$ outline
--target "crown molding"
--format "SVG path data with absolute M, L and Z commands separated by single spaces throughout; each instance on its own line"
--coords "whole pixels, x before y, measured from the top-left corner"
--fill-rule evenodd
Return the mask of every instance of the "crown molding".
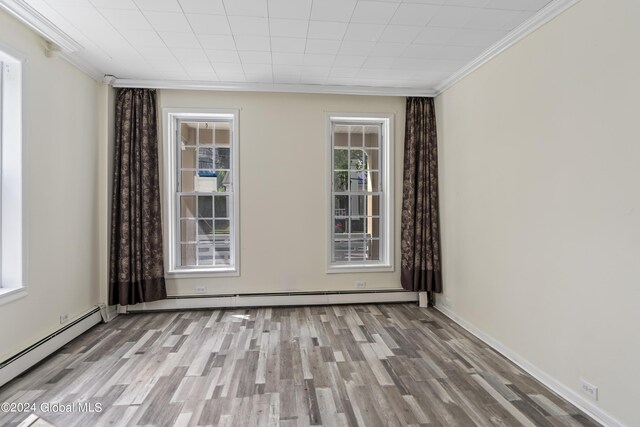
M 78 69 L 86 74 L 94 80 L 102 84 L 105 74 L 89 62 L 85 60 L 75 53 L 62 51 L 59 56 L 65 60 Z
M 25 23 L 31 28 L 59 47 L 66 52 L 75 52 L 81 50 L 82 46 L 53 23 L 28 4 L 22 0 L 0 0 L 0 6 Z
M 458 82 L 512 46 L 580 1 L 581 0 L 555 0 L 550 3 L 496 43 L 490 47 L 469 63 L 436 86 L 434 91 L 436 96 L 453 86 Z
M 163 89 L 196 90 L 255 92 L 288 92 L 318 94 L 370 95 L 375 96 L 423 96 L 430 97 L 435 95 L 434 91 L 428 88 L 424 89 L 383 87 L 353 86 L 337 86 L 290 84 L 235 83 L 184 81 L 159 80 L 125 79 L 116 78 L 111 85 L 117 88 L 144 88 Z

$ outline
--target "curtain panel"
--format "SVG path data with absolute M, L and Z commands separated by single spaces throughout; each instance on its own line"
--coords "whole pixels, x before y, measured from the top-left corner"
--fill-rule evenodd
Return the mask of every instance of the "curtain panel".
M 130 305 L 162 299 L 167 297 L 164 274 L 161 211 L 159 179 L 157 120 L 156 91 L 149 89 L 126 89 L 118 89 L 116 96 L 114 164 L 111 227 L 109 297 L 109 304 Z
M 429 301 L 433 302 L 433 293 L 442 293 L 442 283 L 438 191 L 437 137 L 434 102 L 433 98 L 408 97 L 406 101 L 406 116 L 403 183 L 403 197 L 401 223 L 401 281 L 403 288 L 412 291 L 429 292 Z

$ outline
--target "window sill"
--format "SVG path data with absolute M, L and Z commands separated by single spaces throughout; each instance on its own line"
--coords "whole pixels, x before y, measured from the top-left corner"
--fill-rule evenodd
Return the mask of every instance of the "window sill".
M 18 288 L 0 288 L 0 306 L 16 300 L 27 296 L 28 295 L 27 291 L 25 287 Z
M 239 270 L 232 268 L 228 269 L 218 269 L 214 270 L 206 269 L 188 269 L 167 271 L 166 275 L 168 279 L 196 278 L 208 278 L 231 277 L 236 277 L 240 276 Z
M 355 264 L 353 265 L 332 265 L 327 268 L 327 274 L 344 273 L 364 273 L 387 272 L 393 272 L 394 270 L 393 265 L 387 264 Z

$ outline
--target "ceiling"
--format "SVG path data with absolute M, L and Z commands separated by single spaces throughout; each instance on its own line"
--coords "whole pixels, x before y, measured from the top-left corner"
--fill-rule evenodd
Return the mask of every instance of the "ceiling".
M 44 23 L 53 41 L 63 40 L 62 53 L 74 61 L 102 74 L 112 75 L 121 80 L 191 82 L 215 85 L 313 85 L 319 87 L 361 87 L 397 89 L 420 92 L 433 91 L 480 57 L 550 8 L 549 0 L 174 0 L 0 0 L 5 7 L 18 5 Z

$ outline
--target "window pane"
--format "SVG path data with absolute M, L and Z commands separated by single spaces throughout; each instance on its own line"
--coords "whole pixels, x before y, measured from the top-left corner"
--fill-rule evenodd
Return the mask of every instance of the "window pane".
M 230 169 L 230 148 L 220 148 L 216 147 L 215 152 L 216 150 L 216 169 Z
M 346 149 L 335 149 L 334 152 L 334 170 L 348 170 L 348 159 L 349 151 Z
M 349 169 L 358 171 L 364 169 L 365 163 L 364 151 L 359 149 L 351 149 L 350 152 L 350 158 Z
M 353 260 L 365 260 L 366 249 L 365 240 L 363 239 L 357 239 L 355 240 L 351 240 L 350 242 L 349 257 Z
M 196 171 L 182 171 L 180 175 L 180 192 L 193 192 L 195 187 L 194 185 L 196 182 Z
M 213 220 L 198 220 L 198 241 L 213 241 Z
M 211 244 L 199 244 L 197 248 L 198 254 L 198 265 L 214 265 L 214 246 L 211 242 Z
M 205 147 L 200 147 L 198 150 L 198 168 L 202 170 L 214 170 L 214 155 L 213 148 Z
M 350 216 L 366 216 L 366 211 L 365 196 L 363 195 L 361 196 L 350 196 Z
M 181 244 L 181 265 L 186 266 L 193 266 L 197 265 L 196 262 L 196 244 Z
M 368 176 L 369 174 L 363 171 L 355 172 L 357 171 L 350 171 L 350 190 L 354 192 L 359 192 L 368 191 L 369 185 Z
M 380 236 L 380 220 L 381 219 L 377 218 L 368 217 L 365 224 L 366 228 L 366 232 L 369 236 L 370 237 L 379 238 Z
M 348 191 L 349 183 L 349 173 L 347 172 L 335 172 L 334 175 L 334 190 L 338 192 L 344 192 Z
M 369 240 L 367 241 L 368 245 L 368 259 L 371 260 L 380 260 L 380 240 L 378 239 L 372 239 L 374 240 Z
M 226 239 L 219 240 L 219 238 L 216 238 L 215 251 L 215 265 L 230 265 L 231 260 L 230 257 L 231 252 L 230 249 L 230 239 L 226 238 Z
M 334 215 L 337 217 L 343 217 L 348 215 L 349 209 L 349 196 L 343 195 L 339 195 L 334 197 Z
M 196 169 L 196 147 L 182 147 L 180 151 L 181 163 L 181 168 Z
M 380 196 L 374 195 L 370 195 L 366 196 L 367 200 L 367 214 L 373 216 L 380 216 Z
M 334 137 L 333 135 L 334 146 L 339 147 L 348 147 L 348 126 L 338 125 L 334 127 Z
M 204 193 L 208 193 L 216 191 L 218 180 L 214 171 L 199 171 L 198 173 L 194 178 L 194 182 L 193 191 Z M 184 186 L 182 191 L 188 191 L 184 190 Z
M 348 232 L 348 220 L 346 219 L 335 219 L 334 232 L 336 234 L 343 234 Z
M 229 234 L 230 232 L 230 221 L 228 220 L 216 220 L 215 223 L 215 232 L 217 235 L 220 234 Z
M 198 122 L 182 122 L 180 132 L 181 130 L 181 143 L 185 145 L 197 145 L 197 130 Z
M 364 149 L 365 159 L 365 163 L 364 168 L 370 170 L 379 170 L 379 150 L 375 149 Z
M 359 218 L 355 219 L 351 219 L 350 226 L 351 224 L 351 233 L 364 233 L 364 219 L 362 218 Z
M 187 219 L 189 220 L 180 220 L 181 227 L 180 228 L 180 242 L 196 242 L 196 220 Z
M 206 122 L 200 122 L 199 125 L 199 145 L 213 145 L 213 129 L 214 123 Z
M 364 142 L 365 147 L 379 147 L 379 136 L 380 128 L 377 124 L 372 126 L 366 126 L 365 130 L 366 134 Z
M 215 196 L 215 218 L 225 218 L 229 217 L 229 210 L 228 206 L 229 202 L 229 196 Z
M 349 248 L 348 240 L 340 238 L 334 239 L 333 252 L 333 261 L 338 262 L 347 261 L 348 256 Z
M 232 175 L 230 171 L 223 171 L 219 170 L 216 172 L 217 178 L 217 192 L 232 192 L 232 183 L 231 181 Z
M 231 139 L 231 134 L 228 123 L 216 123 L 215 140 L 215 145 L 218 146 L 229 146 Z
M 196 200 L 195 196 L 180 196 L 180 216 L 184 218 L 191 218 L 195 217 Z
M 198 196 L 198 215 L 200 219 L 209 218 L 213 218 L 213 197 L 209 196 Z
M 350 126 L 350 146 L 353 147 L 363 147 L 363 126 L 359 125 L 354 125 L 356 126 Z

